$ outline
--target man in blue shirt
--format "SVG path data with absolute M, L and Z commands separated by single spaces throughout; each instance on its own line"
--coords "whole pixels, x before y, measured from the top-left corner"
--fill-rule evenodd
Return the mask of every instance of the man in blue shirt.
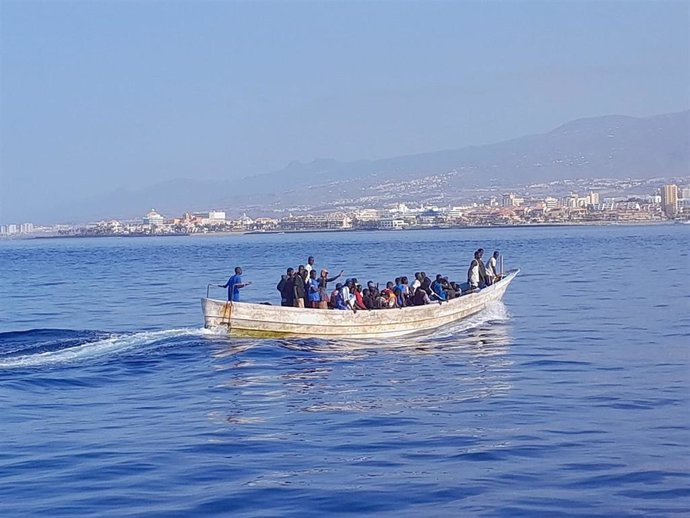
M 240 301 L 239 289 L 251 285 L 251 280 L 243 283 L 241 278 L 242 270 L 239 266 L 235 268 L 235 275 L 230 277 L 225 285 L 217 285 L 220 287 L 228 289 L 228 301 Z
M 437 274 L 436 279 L 431 285 L 431 290 L 440 301 L 445 301 L 447 298 L 446 294 L 443 288 L 442 281 L 443 279 L 441 274 Z

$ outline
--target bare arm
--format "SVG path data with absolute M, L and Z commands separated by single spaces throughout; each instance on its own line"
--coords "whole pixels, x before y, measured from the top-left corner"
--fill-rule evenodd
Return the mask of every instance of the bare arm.
M 344 271 L 342 269 L 341 272 L 337 275 L 331 278 L 327 278 L 327 282 L 331 282 L 337 279 L 343 275 Z

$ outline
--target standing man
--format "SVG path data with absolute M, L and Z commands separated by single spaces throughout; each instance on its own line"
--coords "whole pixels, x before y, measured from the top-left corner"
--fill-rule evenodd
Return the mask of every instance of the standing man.
M 242 270 L 239 266 L 234 269 L 235 274 L 229 278 L 225 285 L 217 285 L 220 287 L 228 289 L 228 301 L 240 301 L 239 289 L 243 288 L 252 284 L 251 281 L 248 281 L 243 283 L 241 278 Z
M 294 270 L 293 268 L 287 268 L 287 277 L 285 282 L 282 287 L 281 292 L 281 305 L 289 307 L 293 307 L 295 304 L 295 283 L 299 276 Z
M 282 275 L 280 280 L 276 288 L 281 294 L 281 306 L 288 306 L 293 304 L 288 304 L 288 297 L 286 293 L 286 285 L 289 279 L 293 276 L 294 272 L 294 268 L 287 268 L 286 274 Z
M 488 285 L 487 278 L 487 274 L 485 265 L 482 260 L 484 253 L 484 249 L 480 247 L 477 251 L 478 255 L 478 261 L 480 280 L 479 287 L 482 288 L 486 287 Z
M 306 289 L 305 281 L 306 271 L 302 267 L 302 275 L 297 274 L 293 276 L 292 280 L 293 280 L 292 286 L 293 288 L 293 303 L 294 307 L 303 308 L 305 307 Z
M 305 265 L 305 271 L 306 269 L 309 275 L 310 275 L 312 270 L 314 270 L 315 259 L 313 256 L 309 256 L 308 258 L 307 265 Z
M 487 284 L 492 284 L 498 280 L 499 280 L 499 274 L 497 270 L 497 261 L 500 255 L 499 251 L 497 249 L 486 263 L 486 268 Z
M 479 265 L 482 264 L 480 256 L 479 251 L 474 251 L 474 257 L 470 264 L 468 271 L 468 276 L 467 281 L 470 287 L 470 290 L 477 290 L 480 286 L 481 278 L 480 273 L 480 269 Z

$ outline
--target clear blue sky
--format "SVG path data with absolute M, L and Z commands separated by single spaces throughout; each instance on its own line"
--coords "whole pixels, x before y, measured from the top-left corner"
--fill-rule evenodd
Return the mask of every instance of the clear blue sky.
M 310 161 L 316 158 L 366 159 L 482 144 L 546 130 L 580 117 L 614 114 L 642 116 L 688 109 L 690 102 L 690 1 L 399 2 L 175 2 L 171 1 L 43 2 L 0 0 L 1 40 L 1 142 L 0 223 L 29 221 L 32 208 L 88 197 L 122 187 L 149 185 L 175 178 L 237 178 L 281 168 L 292 160 Z

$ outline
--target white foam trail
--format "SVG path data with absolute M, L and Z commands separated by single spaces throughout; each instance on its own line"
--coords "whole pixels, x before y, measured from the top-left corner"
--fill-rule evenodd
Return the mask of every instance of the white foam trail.
M 327 341 L 316 344 L 309 344 L 306 349 L 319 352 L 335 352 L 339 354 L 346 352 L 354 352 L 373 349 L 401 349 L 414 350 L 418 347 L 433 347 L 447 339 L 462 339 L 465 335 L 470 334 L 476 329 L 480 329 L 491 322 L 498 322 L 510 320 L 510 316 L 506 306 L 499 300 L 491 303 L 479 313 L 460 321 L 443 327 L 430 333 L 425 333 L 418 335 L 382 339 L 378 338 L 360 340 L 352 339 L 333 339 L 338 344 L 334 346 L 332 342 Z M 287 339 L 282 346 L 288 348 L 295 348 L 301 350 L 306 348 L 295 344 Z
M 502 301 L 495 301 L 488 304 L 485 309 L 474 315 L 466 319 L 438 330 L 423 339 L 437 339 L 452 336 L 465 331 L 482 326 L 490 322 L 503 321 L 509 320 L 510 316 L 506 306 Z
M 20 368 L 60 364 L 74 362 L 86 359 L 91 359 L 118 353 L 137 348 L 145 347 L 165 339 L 183 336 L 201 336 L 205 334 L 203 329 L 193 329 L 187 328 L 158 331 L 113 335 L 107 338 L 85 343 L 78 346 L 59 350 L 14 357 L 0 361 L 0 368 Z

